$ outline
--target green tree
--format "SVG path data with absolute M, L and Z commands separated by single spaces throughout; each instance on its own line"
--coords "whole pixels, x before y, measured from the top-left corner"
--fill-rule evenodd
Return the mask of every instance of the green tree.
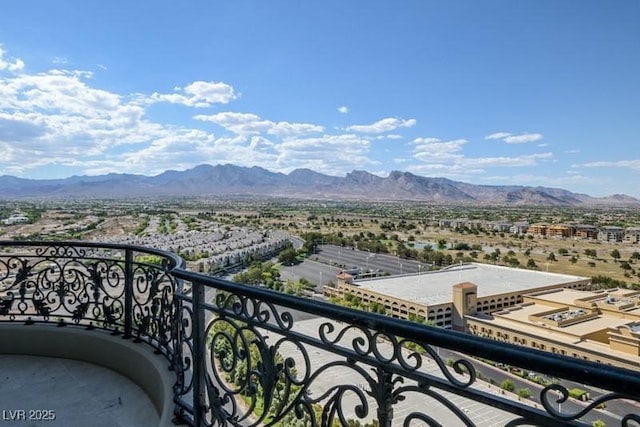
M 620 252 L 616 249 L 615 249 L 610 252 L 610 256 L 616 261 L 621 257 Z
M 440 250 L 442 250 L 446 248 L 447 240 L 443 238 L 439 238 L 441 239 L 438 239 L 436 243 L 437 243 L 437 248 Z
M 277 290 L 281 290 L 282 284 L 280 281 L 280 274 L 272 262 L 268 262 L 262 263 L 257 261 L 253 261 L 247 270 L 233 276 L 232 280 L 235 282 L 253 285 L 258 285 L 263 284 L 271 289 Z
M 609 277 L 607 276 L 600 275 L 592 277 L 592 284 L 599 288 L 626 288 L 627 286 L 626 282 Z
M 471 250 L 471 248 L 468 243 L 458 243 L 454 245 L 453 249 L 456 250 L 462 251 L 465 250 Z
M 625 270 L 631 270 L 632 268 L 628 261 L 624 261 L 620 264 L 620 268 L 624 269 Z
M 537 268 L 537 265 L 534 260 L 535 259 L 529 258 L 527 262 L 527 267 L 530 268 Z
M 297 251 L 293 248 L 288 248 L 283 250 L 279 253 L 278 260 L 279 262 L 285 265 L 291 265 L 295 263 L 296 259 Z
M 556 258 L 554 252 L 550 252 L 548 256 L 547 255 L 547 260 L 550 261 L 556 261 Z

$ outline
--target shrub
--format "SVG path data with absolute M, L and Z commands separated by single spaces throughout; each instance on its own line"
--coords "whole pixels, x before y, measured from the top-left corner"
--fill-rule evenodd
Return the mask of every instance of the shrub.
M 501 384 L 501 389 L 511 392 L 513 392 L 515 389 L 515 385 L 513 381 L 509 379 L 505 379 Z
M 529 388 L 521 388 L 517 390 L 517 393 L 520 398 L 526 399 L 530 397 L 531 396 L 531 392 Z
M 580 400 L 587 400 L 587 393 L 585 390 L 578 388 L 573 388 L 569 390 L 569 396 L 575 399 Z

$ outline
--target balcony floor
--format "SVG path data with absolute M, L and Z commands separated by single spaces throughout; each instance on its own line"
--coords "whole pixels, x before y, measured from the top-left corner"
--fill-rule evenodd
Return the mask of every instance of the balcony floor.
M 109 369 L 84 362 L 55 358 L 31 356 L 0 355 L 0 423 L 8 423 L 12 426 L 52 426 L 133 427 L 158 426 L 159 416 L 151 401 L 141 388 L 125 377 Z M 36 410 L 52 411 L 55 415 L 55 421 L 29 419 L 30 415 L 39 416 Z

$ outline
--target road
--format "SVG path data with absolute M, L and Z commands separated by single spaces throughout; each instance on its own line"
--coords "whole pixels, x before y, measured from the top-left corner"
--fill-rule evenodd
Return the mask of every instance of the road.
M 442 348 L 438 350 L 441 357 L 445 360 L 450 357 L 455 360 L 464 359 L 472 363 L 476 369 L 485 380 L 492 378 L 495 380 L 495 387 L 499 388 L 501 383 L 507 379 L 513 381 L 516 391 L 523 388 L 527 388 L 532 392 L 529 400 L 534 402 L 541 406 L 540 397 L 540 393 L 543 387 L 533 382 L 520 377 L 488 364 L 483 363 L 464 354 L 453 352 Z M 634 413 L 638 408 L 628 403 L 620 401 L 607 402 L 607 411 L 595 410 L 591 411 L 579 420 L 590 423 L 599 419 L 604 420 L 606 425 L 620 425 L 621 418 L 620 414 Z M 565 415 L 580 412 L 587 404 L 570 398 L 565 402 L 555 406 L 555 408 Z M 561 384 L 569 389 L 576 387 L 585 389 L 584 386 L 562 380 Z

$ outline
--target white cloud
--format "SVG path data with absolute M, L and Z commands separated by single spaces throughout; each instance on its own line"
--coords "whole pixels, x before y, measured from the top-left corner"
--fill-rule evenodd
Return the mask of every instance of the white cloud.
M 177 87 L 173 89 L 178 93 L 166 94 L 155 93 L 151 95 L 151 101 L 156 102 L 166 102 L 185 105 L 197 108 L 211 107 L 214 104 L 226 104 L 237 98 L 233 87 L 223 82 L 214 82 L 196 81 L 183 88 Z
M 258 134 L 262 132 L 266 132 L 272 125 L 272 123 L 266 120 L 262 120 L 259 116 L 251 113 L 225 112 L 221 112 L 211 115 L 198 115 L 194 116 L 195 120 L 210 122 L 218 125 L 236 134 L 242 135 L 249 134 Z
M 52 70 L 47 72 L 33 75 L 21 74 L 15 77 L 6 79 L 0 79 L 0 108 L 4 110 L 45 111 L 49 114 L 54 113 L 96 118 L 101 117 L 108 117 L 116 113 L 118 108 L 121 104 L 121 99 L 119 95 L 102 90 L 92 88 L 86 84 L 84 80 L 91 78 L 91 73 L 80 71 Z
M 565 154 L 576 154 L 581 152 L 581 150 L 577 149 L 574 149 L 570 150 L 566 150 L 562 152 Z
M 454 180 L 466 182 L 477 180 L 476 176 L 485 173 L 485 171 L 481 169 L 474 169 L 454 164 L 432 163 L 422 163 L 417 165 L 407 166 L 408 171 L 415 174 L 425 176 L 432 176 L 445 177 Z
M 356 167 L 361 168 L 379 163 L 369 158 L 370 140 L 351 134 L 343 134 L 341 135 L 324 135 L 319 137 L 299 138 L 287 140 L 275 146 L 279 153 L 278 163 L 281 167 L 285 165 L 296 164 L 296 167 L 311 168 L 315 170 L 334 175 L 343 173 Z
M 419 144 L 423 144 L 438 143 L 442 141 L 438 138 L 430 137 L 427 138 L 419 137 L 415 139 L 414 138 L 413 143 L 417 145 Z
M 274 122 L 269 120 L 265 120 L 256 115 L 251 113 L 222 112 L 211 115 L 197 115 L 193 118 L 200 121 L 205 121 L 214 123 L 238 135 L 247 135 L 264 133 L 282 138 L 291 137 L 308 134 L 323 132 L 324 128 L 322 126 L 304 123 Z
M 512 144 L 517 144 L 533 142 L 537 141 L 543 138 L 542 134 L 536 133 L 528 134 L 514 135 L 508 136 L 503 140 L 507 143 Z
M 52 70 L 35 74 L 18 73 L 0 78 L 0 138 L 3 142 L 0 171 L 22 174 L 30 170 L 49 165 L 72 166 L 91 173 L 90 165 L 99 163 L 115 166 L 108 172 L 118 171 L 147 172 L 141 169 L 131 170 L 133 165 L 118 161 L 123 152 L 140 149 L 167 138 L 178 138 L 183 134 L 194 137 L 189 131 L 148 121 L 145 117 L 144 102 L 140 102 L 141 98 L 128 100 L 121 95 L 90 86 L 91 73 L 77 70 Z
M 350 131 L 362 133 L 381 133 L 391 131 L 401 127 L 405 127 L 406 128 L 415 126 L 417 122 L 413 119 L 404 120 L 396 118 L 386 118 L 378 121 L 372 124 L 368 125 L 353 125 L 346 128 L 347 131 Z
M 591 168 L 626 168 L 640 171 L 640 159 L 635 159 L 631 160 L 611 161 L 602 161 L 585 163 L 580 166 Z
M 537 141 L 543 138 L 543 135 L 538 133 L 526 133 L 519 135 L 514 135 L 508 132 L 498 132 L 491 134 L 484 137 L 485 140 L 501 140 L 509 144 L 517 144 L 533 142 Z
M 511 136 L 511 134 L 507 132 L 497 132 L 492 134 L 491 134 L 484 137 L 485 140 L 492 140 L 499 139 L 503 139 L 507 137 Z
M 178 105 L 169 108 L 180 109 L 179 105 L 203 107 L 229 103 L 238 96 L 231 86 L 221 82 L 197 81 L 166 94 L 122 94 L 99 88 L 90 71 L 57 69 L 33 73 L 24 72 L 18 60 L 6 58 L 4 51 L 0 51 L 0 60 L 6 72 L 0 76 L 0 173 L 28 174 L 35 170 L 58 167 L 72 168 L 75 173 L 95 174 L 113 172 L 156 174 L 168 169 L 186 169 L 201 163 L 232 163 L 245 166 L 260 166 L 277 171 L 288 171 L 302 166 L 335 176 L 354 169 L 380 170 L 394 163 L 401 163 L 415 173 L 436 174 L 454 179 L 468 178 L 484 172 L 483 168 L 513 166 L 530 166 L 553 159 L 550 153 L 516 157 L 466 158 L 463 150 L 468 142 L 462 139 L 415 138 L 410 144 L 377 142 L 379 140 L 403 140 L 402 129 L 416 126 L 416 119 L 385 118 L 371 124 L 349 126 L 349 133 L 336 127 L 326 131 L 324 127 L 317 124 L 267 120 L 251 112 L 222 112 L 196 115 L 190 125 L 175 125 L 152 121 L 147 115 L 147 109 L 155 102 L 166 102 Z M 504 140 L 515 135 L 504 132 L 486 136 Z M 373 159 L 372 147 L 375 143 L 380 157 L 383 161 Z M 220 126 L 213 134 L 206 123 Z M 524 139 L 538 134 L 522 134 L 514 137 Z
M 10 58 L 5 59 L 5 52 L 1 44 L 0 47 L 0 71 L 7 70 L 13 72 L 19 71 L 23 69 L 25 64 L 21 59 L 17 58 L 13 59 L 8 59 Z
M 341 106 L 337 109 L 339 113 L 345 114 L 349 113 L 349 108 L 345 106 Z
M 415 145 L 414 152 L 414 157 L 420 160 L 432 162 L 459 161 L 463 159 L 462 148 L 468 141 L 461 139 L 446 141 L 442 141 L 437 138 L 415 138 L 412 143 Z
M 511 157 L 506 156 L 466 157 L 462 149 L 469 142 L 464 139 L 458 139 L 446 141 L 431 137 L 426 138 L 420 137 L 413 140 L 413 158 L 420 163 L 408 167 L 409 171 L 433 176 L 436 175 L 464 181 L 477 180 L 476 176 L 485 174 L 488 168 L 515 167 L 525 167 L 536 166 L 542 162 L 553 161 L 553 153 L 540 153 Z M 492 139 L 507 138 L 506 133 L 499 133 L 488 136 L 484 139 Z
M 302 123 L 277 122 L 266 132 L 269 134 L 274 135 L 282 138 L 321 132 L 325 129 L 322 126 Z
M 349 153 L 360 152 L 364 149 L 368 148 L 371 143 L 367 140 L 348 133 L 343 135 L 323 135 L 322 137 L 290 139 L 279 144 L 279 148 L 287 150 L 301 151 L 318 150 L 325 151 L 330 148 L 332 152 L 337 148 Z

